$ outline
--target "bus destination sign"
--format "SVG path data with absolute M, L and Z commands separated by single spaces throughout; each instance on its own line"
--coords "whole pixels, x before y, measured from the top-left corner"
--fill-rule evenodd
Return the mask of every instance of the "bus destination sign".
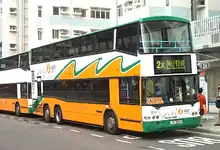
M 182 73 L 190 73 L 192 72 L 191 63 L 191 56 L 189 55 L 155 55 L 154 58 L 154 73 L 157 74 L 165 74 Z

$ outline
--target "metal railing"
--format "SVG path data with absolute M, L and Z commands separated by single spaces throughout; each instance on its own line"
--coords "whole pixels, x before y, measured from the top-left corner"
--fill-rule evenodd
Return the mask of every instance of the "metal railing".
M 215 17 L 210 17 L 205 19 L 194 21 L 191 22 L 192 37 L 193 41 L 193 46 L 195 50 L 197 49 L 201 49 L 205 47 L 213 47 L 220 46 L 220 16 L 213 16 Z
M 190 41 L 140 41 L 140 45 L 139 49 L 144 52 L 145 51 L 147 50 L 149 53 L 169 52 L 186 52 L 191 51 L 192 47 L 189 45 L 191 45 Z

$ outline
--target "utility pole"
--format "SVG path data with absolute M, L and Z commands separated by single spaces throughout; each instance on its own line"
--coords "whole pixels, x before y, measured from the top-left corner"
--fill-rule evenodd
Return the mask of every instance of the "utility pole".
M 191 0 L 191 21 L 193 21 L 197 20 L 197 0 Z

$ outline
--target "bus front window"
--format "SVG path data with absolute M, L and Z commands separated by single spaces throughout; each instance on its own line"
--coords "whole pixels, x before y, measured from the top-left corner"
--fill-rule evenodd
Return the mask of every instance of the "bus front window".
M 150 77 L 142 78 L 143 90 L 143 105 L 168 104 L 185 103 L 190 102 L 197 101 L 197 93 L 196 80 L 196 76 L 168 76 L 166 77 Z
M 192 50 L 190 38 L 190 27 L 189 23 L 173 21 L 150 21 L 141 24 L 141 38 L 139 51 L 142 53 L 158 53 L 177 52 L 191 52 Z

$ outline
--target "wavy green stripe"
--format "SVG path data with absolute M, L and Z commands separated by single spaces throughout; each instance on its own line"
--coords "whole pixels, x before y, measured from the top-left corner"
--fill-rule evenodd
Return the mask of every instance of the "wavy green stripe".
M 105 63 L 102 67 L 98 69 L 99 63 L 102 59 L 102 57 L 99 58 L 93 61 L 81 69 L 77 71 L 76 68 L 76 64 L 77 66 L 76 60 L 72 60 L 65 66 L 64 67 L 57 75 L 54 79 L 58 79 L 58 78 L 62 73 L 70 64 L 75 63 L 74 69 L 73 71 L 75 76 L 77 76 L 87 69 L 87 68 L 93 64 L 98 61 L 97 66 L 96 64 L 96 68 L 95 70 L 96 74 L 98 74 L 104 70 L 107 66 L 117 59 L 121 58 L 121 62 L 120 69 L 123 73 L 126 72 L 135 66 L 140 63 L 140 60 L 137 61 L 126 67 L 124 67 L 122 66 L 123 62 L 124 61 L 123 56 L 118 56 L 114 58 Z

